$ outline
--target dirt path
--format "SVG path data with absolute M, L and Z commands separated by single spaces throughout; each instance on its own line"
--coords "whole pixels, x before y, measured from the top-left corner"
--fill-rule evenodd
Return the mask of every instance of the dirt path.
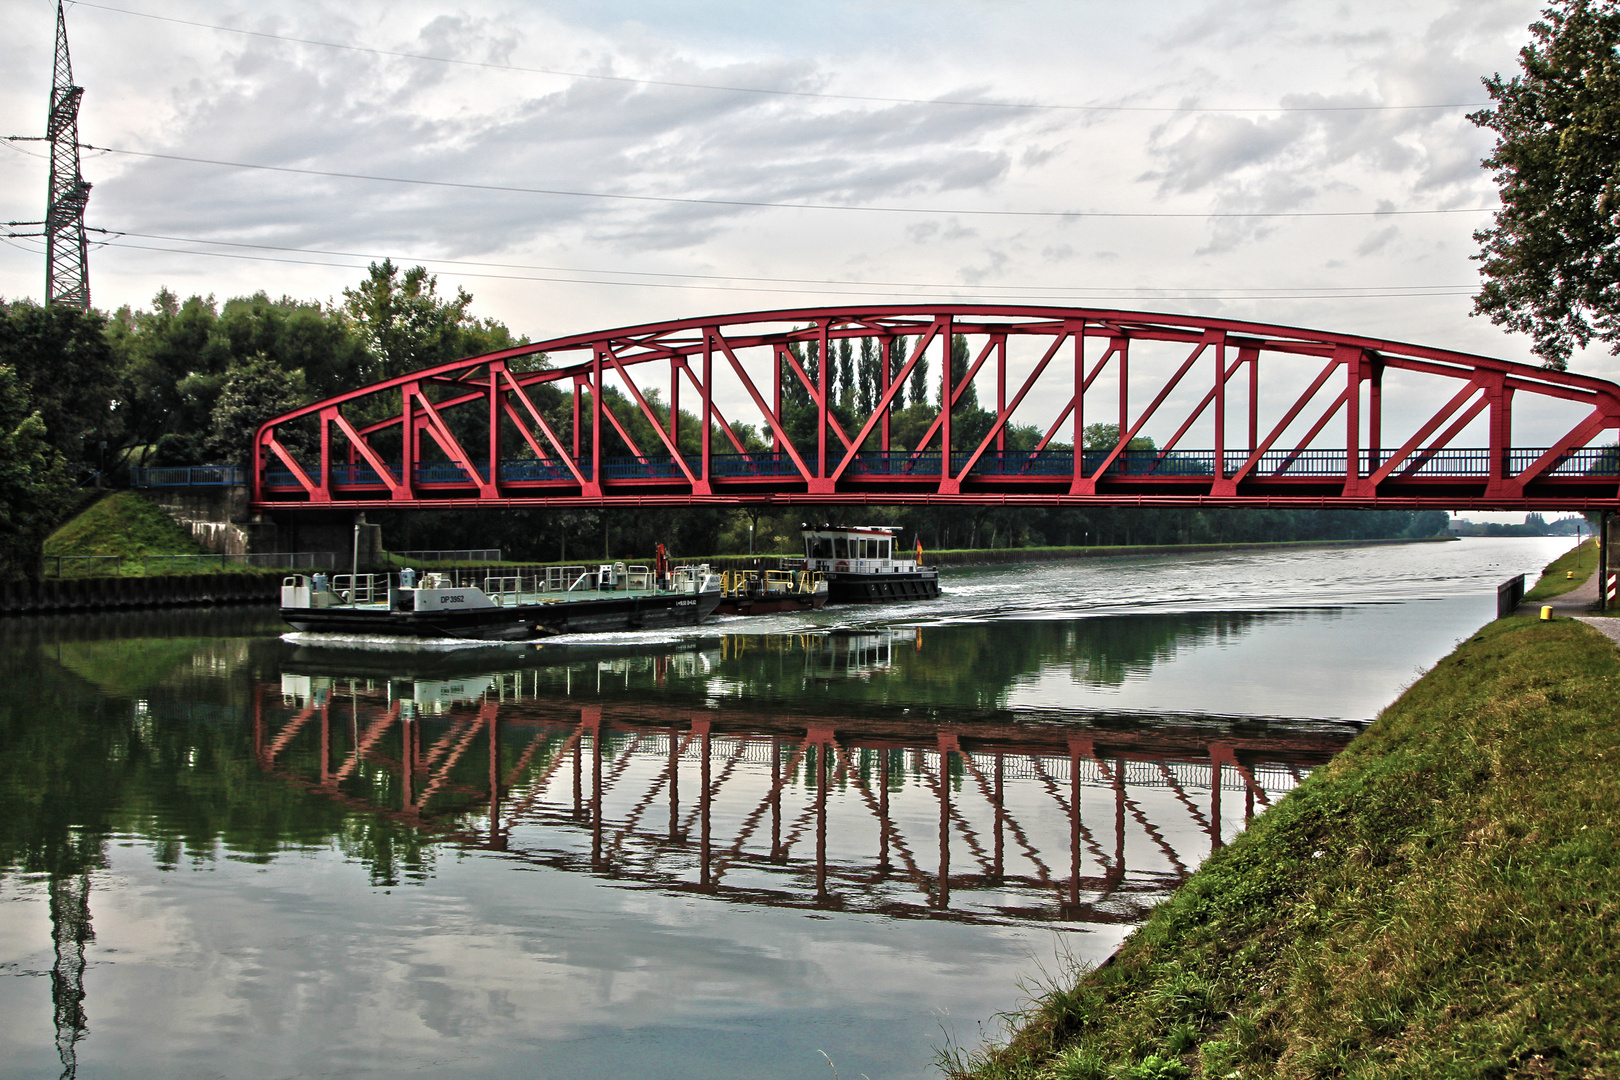
M 1572 618 L 1591 626 L 1620 645 L 1620 617 L 1601 617 L 1589 614 L 1590 610 L 1598 601 L 1598 573 L 1594 570 L 1585 582 L 1572 591 L 1544 602 L 1552 607 L 1554 615 Z M 1541 604 L 1523 604 L 1518 612 L 1534 614 L 1538 613 Z

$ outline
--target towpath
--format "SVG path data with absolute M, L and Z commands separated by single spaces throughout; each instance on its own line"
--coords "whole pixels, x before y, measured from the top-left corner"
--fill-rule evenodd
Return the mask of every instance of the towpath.
M 1600 617 L 1588 613 L 1598 600 L 1598 576 L 1595 569 L 1580 586 L 1569 592 L 1542 602 L 1521 605 L 1519 612 L 1536 614 L 1543 604 L 1551 606 L 1555 616 L 1569 617 L 1585 623 L 1598 630 L 1620 645 L 1620 617 Z

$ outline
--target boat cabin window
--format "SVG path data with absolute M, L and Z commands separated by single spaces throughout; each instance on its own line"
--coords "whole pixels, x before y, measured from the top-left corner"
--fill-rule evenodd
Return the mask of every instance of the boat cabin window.
M 806 538 L 807 556 L 811 558 L 832 558 L 832 541 L 830 537 L 819 535 L 812 535 Z
M 876 558 L 886 560 L 890 557 L 889 552 L 890 541 L 887 539 L 876 540 L 877 549 Z
M 836 559 L 844 560 L 849 558 L 848 543 L 848 538 L 840 536 L 834 539 L 834 555 Z

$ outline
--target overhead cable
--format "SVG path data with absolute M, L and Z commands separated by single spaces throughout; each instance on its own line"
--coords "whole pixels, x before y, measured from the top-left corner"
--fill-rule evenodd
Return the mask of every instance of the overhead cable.
M 636 278 L 670 278 L 707 282 L 756 282 L 772 285 L 825 285 L 858 288 L 965 289 L 1034 293 L 1039 292 L 1074 292 L 1139 294 L 1153 290 L 1146 286 L 1116 287 L 1080 285 L 1006 285 L 900 281 L 870 281 L 839 279 L 771 277 L 571 267 L 351 251 L 290 246 L 127 231 L 99 230 L 114 236 L 306 255 L 320 255 L 373 261 L 388 258 L 405 263 L 457 267 L 473 267 Z M 1386 294 L 1455 295 L 1457 290 L 1473 291 L 1474 285 L 1444 285 L 1404 286 L 1306 286 L 1288 287 L 1266 286 L 1244 288 L 1200 289 L 1185 287 L 1166 287 L 1168 291 L 1194 291 L 1206 294 L 1299 291 L 1303 292 L 1364 294 L 1371 290 Z M 164 248 L 143 248 L 147 250 L 179 250 Z
M 480 272 L 454 269 L 435 271 L 447 277 L 492 280 L 532 281 L 603 286 L 800 295 L 859 296 L 866 298 L 894 297 L 915 300 L 915 294 L 862 291 L 856 288 L 828 289 L 713 284 L 705 283 L 609 280 L 574 277 Z M 1045 295 L 1039 298 L 1045 301 L 1067 298 L 1075 299 L 1115 292 L 1105 299 L 1177 300 L 1228 300 L 1341 299 L 1464 296 L 1473 295 L 1474 290 L 1464 287 L 1448 291 L 1443 287 L 1429 287 L 1432 291 L 1419 292 L 1382 290 L 1359 292 L 1330 291 L 1309 293 L 1269 292 L 1213 295 L 1207 292 L 1190 292 L 1184 295 L 1158 293 L 1144 289 L 1130 296 L 1117 295 L 1118 290 L 1082 289 L 1066 291 L 1060 296 Z M 201 251 L 108 241 L 107 250 L 130 249 L 172 254 L 341 269 L 365 270 L 365 265 L 219 251 Z M 940 292 L 972 293 L 981 287 L 964 285 L 918 286 Z
M 1229 212 L 1225 211 L 1052 211 L 888 206 L 690 197 L 590 191 L 417 178 L 235 161 L 83 144 L 89 149 L 125 156 L 287 174 L 450 189 L 633 202 L 763 209 L 786 209 L 936 216 L 1001 217 L 1045 219 L 1220 219 L 1347 218 L 1493 213 L 1494 207 L 1336 211 Z

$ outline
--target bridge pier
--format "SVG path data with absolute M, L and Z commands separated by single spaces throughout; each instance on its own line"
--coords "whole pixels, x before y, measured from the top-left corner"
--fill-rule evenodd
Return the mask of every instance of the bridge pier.
M 336 553 L 338 567 L 346 569 L 355 555 L 355 526 L 359 524 L 358 564 L 361 569 L 378 564 L 384 551 L 381 525 L 365 522 L 365 512 L 346 510 L 300 510 L 293 512 L 278 512 L 273 510 L 265 514 L 273 534 L 283 539 L 286 550 L 328 552 Z

